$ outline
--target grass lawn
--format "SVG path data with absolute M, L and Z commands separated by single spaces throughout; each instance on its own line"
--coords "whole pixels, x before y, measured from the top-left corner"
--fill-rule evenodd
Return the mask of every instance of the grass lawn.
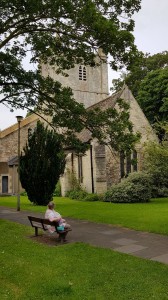
M 134 300 L 146 300 L 151 299 L 160 300 L 164 300 L 168 299 L 168 287 L 167 283 L 168 273 L 168 266 L 160 263 L 142 259 L 127 255 L 115 252 L 109 249 L 103 249 L 80 243 L 72 244 L 67 244 L 55 247 L 40 244 L 34 241 L 30 238 L 32 231 L 30 227 L 2 220 L 0 220 L 0 253 L 1 257 L 0 270 L 1 285 L 0 286 L 0 294 L 2 300 L 26 300 L 31 299 L 54 300 L 58 299 L 75 300 Z
M 134 204 L 117 204 L 98 202 L 85 202 L 73 200 L 66 198 L 54 198 L 54 202 L 56 203 L 57 207 L 56 209 L 65 217 L 72 217 L 72 218 L 89 220 L 95 222 L 111 224 L 139 230 L 151 232 L 164 234 L 168 234 L 168 198 L 152 199 L 150 203 Z M 37 212 L 45 212 L 46 207 L 40 206 L 36 206 L 32 205 L 30 201 L 28 201 L 27 197 L 21 197 L 21 210 L 25 210 Z M 10 196 L 12 197 L 0 197 L 0 206 L 16 207 L 16 197 Z

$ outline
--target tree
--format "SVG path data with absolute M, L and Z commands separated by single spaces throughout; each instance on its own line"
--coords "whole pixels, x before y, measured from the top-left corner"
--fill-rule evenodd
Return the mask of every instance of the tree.
M 36 127 L 33 132 L 29 129 L 28 136 L 28 141 L 23 151 L 25 152 L 21 154 L 20 165 L 20 178 L 22 186 L 26 191 L 29 199 L 32 202 L 39 205 L 46 205 L 52 198 L 55 187 L 58 181 L 61 174 L 63 173 L 65 164 L 65 157 L 60 139 L 58 135 L 52 131 L 47 129 L 42 123 L 38 122 Z
M 146 77 L 149 72 L 162 69 L 168 67 L 168 51 L 164 51 L 164 52 L 151 55 L 148 53 L 144 54 L 143 52 L 139 52 L 135 59 L 129 67 L 129 71 L 127 73 L 120 75 L 122 76 L 118 79 L 113 81 L 114 86 L 112 90 L 118 90 L 123 84 L 125 82 L 131 90 L 135 98 L 136 97 L 137 97 L 140 87 L 142 80 Z
M 133 62 L 133 64 L 130 68 L 130 73 L 126 77 L 125 81 L 133 93 L 135 97 L 137 97 L 142 80 L 151 72 L 157 70 L 163 69 L 167 67 L 168 67 L 168 50 L 163 52 L 152 55 L 148 54 L 143 54 L 141 51 L 138 58 L 137 56 L 137 59 L 135 59 L 135 65 Z
M 110 54 L 112 57 L 110 64 L 115 70 L 122 65 L 128 65 L 134 57 L 136 50 L 134 43 L 134 38 L 132 34 L 134 23 L 131 17 L 135 11 L 140 9 L 140 0 L 134 0 L 128 1 L 122 0 L 108 1 L 98 0 L 70 0 L 66 1 L 58 0 L 0 0 L 0 74 L 1 98 L 0 102 L 5 104 L 12 108 L 25 107 L 32 110 L 36 105 L 37 111 L 43 110 L 45 103 L 45 114 L 54 115 L 54 111 L 69 111 L 71 108 L 71 115 L 76 117 L 76 112 L 78 105 L 72 104 L 72 93 L 69 89 L 63 88 L 58 82 L 54 82 L 51 78 L 42 78 L 37 67 L 34 71 L 26 71 L 23 63 L 26 57 L 29 58 L 29 64 L 35 66 L 41 62 L 47 63 L 58 66 L 58 72 L 62 72 L 65 74 L 64 70 L 73 67 L 75 63 L 83 63 L 95 66 L 95 57 L 100 46 L 106 55 Z M 64 105 L 62 99 L 66 96 L 66 100 Z M 80 105 L 78 114 L 82 113 Z
M 163 69 L 157 69 L 159 70 L 149 72 L 146 76 L 142 81 L 140 85 L 137 97 L 137 99 L 146 116 L 151 124 L 156 126 L 160 139 L 162 139 L 164 135 L 164 132 L 162 128 L 161 123 L 168 121 L 168 67 L 167 67 Z
M 80 140 L 76 138 L 76 132 L 80 132 L 85 128 L 89 129 L 95 137 L 99 135 L 92 125 L 96 123 L 91 121 L 88 113 L 82 105 L 74 101 L 72 92 L 70 88 L 62 87 L 58 81 L 55 82 L 51 77 L 45 78 L 41 76 L 39 65 L 44 62 L 52 66 L 57 66 L 57 71 L 66 76 L 66 69 L 72 68 L 76 63 L 80 63 L 94 67 L 97 63 L 98 50 L 101 48 L 106 56 L 110 54 L 112 58 L 110 64 L 113 69 L 121 68 L 123 65 L 128 66 L 133 61 L 137 54 L 137 50 L 134 44 L 134 38 L 132 34 L 134 23 L 131 16 L 140 9 L 140 0 L 112 0 L 69 0 L 65 1 L 61 0 L 0 0 L 0 80 L 1 92 L 0 102 L 11 108 L 27 108 L 34 111 L 41 116 L 52 116 L 51 126 L 58 132 L 58 127 L 63 129 L 59 131 L 63 144 L 70 146 L 75 144 L 79 151 L 84 151 L 85 145 L 81 145 Z M 97 120 L 101 119 L 100 112 L 96 111 L 91 115 Z M 29 60 L 30 70 L 26 70 L 24 63 L 25 59 Z M 101 65 L 104 60 L 99 57 Z
M 168 58 L 168 51 L 164 51 L 164 52 L 153 55 L 146 54 L 140 53 L 139 54 L 131 66 L 129 72 L 123 76 L 123 75 L 117 80 L 114 81 L 114 90 L 118 90 L 122 85 L 125 82 L 131 90 L 136 98 L 142 109 L 149 121 L 155 128 L 157 132 L 160 139 L 163 139 L 165 132 L 162 125 L 165 121 L 168 121 Z

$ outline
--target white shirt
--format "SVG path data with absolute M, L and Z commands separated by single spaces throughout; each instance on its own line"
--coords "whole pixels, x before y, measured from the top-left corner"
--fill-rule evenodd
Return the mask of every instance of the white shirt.
M 55 210 L 47 209 L 45 215 L 45 219 L 47 219 L 52 222 L 55 218 L 61 218 L 61 215 L 57 212 Z M 50 233 L 52 233 L 56 231 L 54 226 L 48 225 L 46 226 Z

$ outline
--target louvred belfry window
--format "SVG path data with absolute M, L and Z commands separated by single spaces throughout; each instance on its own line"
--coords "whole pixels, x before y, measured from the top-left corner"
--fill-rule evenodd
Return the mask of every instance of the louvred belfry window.
M 83 80 L 86 81 L 86 67 L 83 67 Z
M 86 67 L 80 66 L 79 67 L 79 80 L 87 81 L 85 80 L 87 80 Z
M 79 66 L 79 80 L 82 80 L 82 66 Z

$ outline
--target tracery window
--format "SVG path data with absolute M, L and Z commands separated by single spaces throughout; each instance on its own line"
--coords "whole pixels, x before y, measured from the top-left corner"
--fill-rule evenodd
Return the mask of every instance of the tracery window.
M 121 178 L 127 177 L 129 173 L 134 172 L 132 171 L 137 171 L 137 153 L 135 149 L 134 151 L 127 155 L 125 155 L 124 151 L 121 151 L 120 154 L 120 174 Z

